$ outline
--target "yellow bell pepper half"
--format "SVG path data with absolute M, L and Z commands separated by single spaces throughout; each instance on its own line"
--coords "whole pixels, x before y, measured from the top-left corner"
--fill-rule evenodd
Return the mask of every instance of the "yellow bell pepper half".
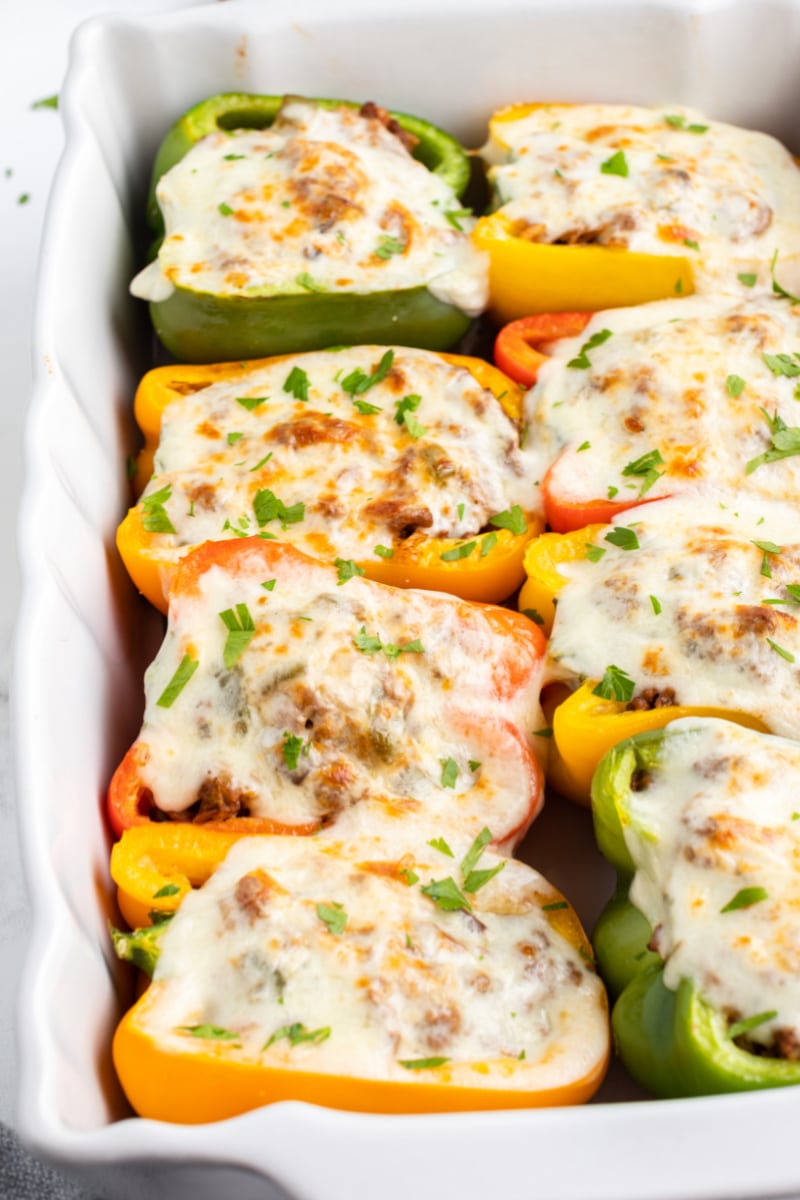
M 543 518 L 525 512 L 523 534 L 502 527 L 467 539 L 432 538 L 419 531 L 395 546 L 391 558 L 362 560 L 357 564 L 368 578 L 391 585 L 449 592 L 466 600 L 499 603 L 512 594 L 524 579 L 523 561 L 526 545 L 543 529 Z M 133 481 L 137 496 L 151 477 L 165 409 L 178 397 L 228 379 L 243 379 L 246 374 L 293 356 L 280 356 L 246 363 L 171 366 L 156 368 L 144 376 L 137 391 L 133 412 L 146 442 L 138 456 Z M 179 560 L 194 547 L 189 545 L 175 549 L 164 534 L 147 531 L 141 506 L 131 508 L 117 531 L 117 548 L 134 583 L 154 606 L 166 613 L 168 591 Z M 510 419 L 520 422 L 524 389 L 488 362 L 474 357 L 440 354 L 443 361 L 468 370 L 479 384 L 491 392 Z M 460 558 L 454 552 L 472 542 L 472 553 Z
M 490 309 L 493 317 L 500 325 L 533 313 L 568 311 L 591 311 L 636 305 L 656 300 L 688 295 L 695 290 L 691 263 L 686 257 L 631 252 L 622 248 L 594 245 L 557 245 L 532 242 L 518 235 L 501 210 L 479 219 L 472 236 L 477 246 L 488 253 L 490 262 Z M 503 149 L 502 123 L 519 120 L 534 109 L 544 107 L 567 107 L 529 103 L 508 106 L 495 113 L 490 120 L 490 143 Z
M 763 722 L 749 714 L 710 706 L 670 705 L 654 709 L 632 710 L 623 702 L 604 698 L 593 693 L 600 680 L 585 680 L 574 692 L 561 683 L 545 690 L 542 702 L 544 711 L 552 726 L 552 738 L 547 749 L 546 774 L 548 784 L 560 794 L 582 805 L 589 806 L 592 776 L 603 755 L 621 741 L 637 733 L 665 727 L 670 721 L 689 716 L 721 717 L 753 729 L 769 732 Z M 522 611 L 535 611 L 541 619 L 542 630 L 549 636 L 555 616 L 558 594 L 570 582 L 558 569 L 586 557 L 587 549 L 603 526 L 595 525 L 566 534 L 545 534 L 530 544 L 525 557 L 525 567 L 528 578 L 520 592 L 519 606 Z

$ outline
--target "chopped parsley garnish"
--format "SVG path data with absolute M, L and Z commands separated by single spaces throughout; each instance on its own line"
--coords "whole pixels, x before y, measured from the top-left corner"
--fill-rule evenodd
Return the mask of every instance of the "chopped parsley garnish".
M 613 155 L 602 163 L 600 167 L 601 173 L 623 177 L 628 177 L 629 171 L 627 160 L 623 151 L 619 151 Z
M 276 579 L 274 578 L 267 581 L 262 582 L 261 587 L 266 590 L 270 592 L 274 590 L 276 583 Z
M 636 533 L 633 528 L 621 526 L 622 527 L 615 527 L 610 533 L 606 534 L 604 540 L 626 551 L 635 550 L 641 548 Z
M 502 861 L 494 867 L 482 870 L 471 870 L 467 875 L 463 884 L 464 891 L 473 894 L 482 888 L 504 868 L 506 862 Z
M 317 903 L 316 908 L 317 916 L 326 926 L 331 934 L 338 936 L 342 934 L 347 924 L 348 916 L 342 904 L 333 901 L 331 904 Z
M 534 608 L 529 607 L 521 610 L 523 614 L 536 624 L 540 626 L 544 625 L 544 617 Z
M 242 432 L 235 431 L 227 432 L 226 439 L 228 445 L 234 445 L 244 436 Z
M 381 407 L 359 399 L 355 399 L 353 403 L 357 411 L 362 415 L 373 415 L 382 411 Z
M 465 217 L 471 217 L 473 210 L 469 209 L 450 209 L 445 212 L 445 221 L 449 222 L 454 229 L 458 229 L 458 234 L 463 232 L 461 223 Z
M 438 851 L 447 856 L 453 858 L 454 856 L 453 852 L 449 845 L 443 837 L 438 837 L 429 840 L 427 844 Z
M 761 575 L 768 578 L 772 578 L 772 572 L 768 557 L 771 554 L 782 554 L 782 547 L 772 542 L 766 541 L 754 541 L 751 543 L 764 553 L 760 570 Z
M 224 610 L 218 614 L 228 632 L 223 651 L 223 659 L 225 667 L 229 670 L 236 664 L 255 635 L 255 624 L 246 604 L 240 603 L 233 609 Z
M 681 278 L 678 278 L 675 283 L 674 288 L 675 293 L 680 295 L 683 291 L 683 282 Z
M 514 504 L 510 510 L 505 510 L 488 518 L 488 524 L 495 527 L 509 530 L 512 534 L 521 535 L 527 531 L 527 525 L 522 510 L 519 505 Z
M 17 205 L 23 205 L 27 204 L 30 200 L 30 193 L 21 193 L 17 199 Z
M 605 698 L 627 703 L 632 699 L 635 688 L 634 682 L 625 671 L 614 665 L 610 665 L 606 668 L 603 678 L 592 691 L 592 694 Z
M 625 466 L 621 472 L 623 476 L 641 477 L 642 481 L 639 495 L 644 496 L 664 473 L 655 469 L 665 463 L 659 449 L 653 449 Z
M 491 551 L 497 543 L 498 539 L 498 534 L 493 531 L 488 534 L 483 536 L 481 543 L 480 558 L 486 557 Z
M 171 707 L 199 666 L 199 660 L 186 653 L 168 684 L 156 702 L 157 706 L 165 708 Z
M 576 369 L 588 369 L 591 365 L 590 361 L 588 357 L 588 352 L 607 341 L 612 335 L 612 331 L 608 329 L 604 329 L 594 334 L 581 348 L 577 357 L 568 361 L 567 366 Z
M 171 485 L 167 484 L 156 492 L 142 498 L 141 505 L 143 511 L 142 524 L 146 531 L 156 533 L 176 533 L 175 529 L 164 506 L 171 495 Z
M 740 376 L 733 374 L 728 374 L 726 381 L 726 390 L 728 395 L 732 398 L 738 398 L 742 393 L 746 385 L 746 381 Z
M 777 1010 L 770 1010 L 733 1022 L 728 1029 L 728 1038 L 732 1040 L 745 1034 L 753 1029 L 774 1019 L 778 1016 Z
M 449 757 L 441 761 L 442 768 L 441 777 L 441 787 L 455 788 L 458 773 L 458 766 L 455 760 Z
M 353 639 L 353 645 L 363 653 L 372 654 L 382 651 L 392 660 L 396 659 L 401 653 L 424 653 L 424 648 L 418 638 L 401 646 L 389 643 L 385 644 L 376 636 L 367 634 L 364 625 Z
M 275 1031 L 264 1045 L 263 1050 L 268 1049 L 273 1043 L 284 1038 L 288 1039 L 292 1047 L 305 1042 L 317 1045 L 329 1038 L 331 1034 L 331 1027 L 323 1027 L 312 1031 L 308 1030 L 303 1023 L 295 1023 L 281 1027 Z
M 237 397 L 235 401 L 249 412 L 252 412 L 269 398 L 266 396 L 259 396 L 257 397 Z
M 52 95 L 32 102 L 31 107 L 32 110 L 42 110 L 47 109 L 54 110 L 58 110 L 59 104 L 59 94 Z
M 399 1064 L 405 1068 L 410 1070 L 433 1069 L 444 1065 L 450 1061 L 449 1057 L 437 1056 L 432 1057 L 412 1060 L 398 1060 Z
M 153 894 L 153 899 L 163 898 L 173 896 L 179 894 L 180 889 L 176 884 L 168 883 L 163 886 Z
M 231 153 L 223 156 L 224 161 L 234 161 L 243 159 L 246 156 L 239 154 L 235 154 Z
M 372 387 L 384 380 L 391 370 L 394 358 L 394 350 L 387 350 L 383 355 L 378 364 L 369 375 L 361 368 L 356 368 L 341 381 L 341 386 L 344 391 L 352 396 L 362 395 Z
M 695 240 L 687 238 L 683 238 L 683 244 L 687 247 L 699 252 L 700 251 L 700 247 L 699 243 Z
M 553 738 L 553 731 L 552 727 L 544 727 L 541 729 L 533 731 L 533 736 L 545 738 Z
M 253 510 L 260 528 L 274 520 L 279 520 L 284 531 L 291 524 L 301 522 L 305 515 L 305 506 L 302 501 L 288 507 L 269 489 L 260 489 L 256 494 L 253 501 Z
M 651 594 L 649 598 L 651 603 L 652 608 L 655 615 L 661 614 L 662 610 L 662 606 L 660 602 L 657 597 Z
M 586 543 L 585 546 L 587 559 L 592 562 L 597 562 L 604 556 L 606 552 L 605 548 L 600 547 L 590 543 Z
M 568 903 L 564 900 L 560 900 L 540 906 L 543 912 L 563 910 L 568 909 Z
M 325 290 L 323 286 L 316 282 L 308 272 L 302 272 L 295 277 L 296 284 L 307 291 L 318 293 Z
M 786 299 L 793 305 L 800 303 L 800 297 L 795 296 L 786 290 L 778 281 L 775 273 L 779 252 L 776 248 L 771 261 L 770 269 L 772 284 L 772 290 L 774 294 Z
M 283 391 L 294 396 L 299 401 L 308 402 L 309 379 L 307 373 L 299 367 L 296 366 L 292 368 L 283 385 Z
M 737 278 L 742 285 L 751 288 L 757 283 L 757 273 L 738 273 Z
M 383 236 L 380 241 L 378 246 L 373 252 L 375 256 L 386 261 L 394 255 L 405 253 L 407 243 L 406 243 L 390 236 Z
M 273 452 L 271 450 L 250 469 L 250 473 L 254 472 L 258 470 L 266 464 L 272 456 Z
M 774 375 L 792 378 L 800 376 L 800 355 L 783 353 L 773 354 L 762 353 L 762 360 Z
M 613 485 L 609 485 L 607 492 L 607 497 L 609 500 L 614 499 L 619 492 L 619 488 Z
M 776 410 L 774 417 L 770 417 L 768 413 L 762 407 L 761 411 L 770 428 L 771 438 L 771 447 L 764 453 L 749 461 L 746 465 L 746 474 L 750 474 L 760 466 L 766 463 L 780 460 L 800 453 L 800 427 L 788 427 L 784 421 L 779 417 Z
M 767 642 L 769 645 L 778 655 L 791 664 L 795 663 L 795 655 L 789 651 L 780 646 L 770 638 L 766 638 Z
M 413 438 L 418 439 L 426 434 L 426 429 L 411 413 L 406 413 L 404 417 L 404 424 L 407 431 Z
M 429 897 L 435 904 L 444 911 L 457 911 L 463 909 L 471 912 L 471 905 L 451 876 L 437 881 L 433 880 L 427 885 L 421 888 L 422 893 Z
M 757 886 L 740 889 L 734 896 L 719 912 L 725 913 L 752 906 L 769 898 L 768 893 L 763 887 Z
M 421 402 L 421 396 L 416 394 L 409 394 L 396 403 L 395 421 L 398 425 L 402 426 L 407 423 L 407 416 L 417 410 Z
M 475 773 L 482 765 L 480 761 L 474 760 L 469 760 L 468 765 L 471 772 Z
M 474 540 L 461 544 L 446 551 L 440 555 L 440 560 L 447 562 L 458 561 L 470 556 L 475 549 L 478 542 Z
M 229 216 L 234 214 L 234 210 L 231 206 L 224 202 L 223 202 L 218 205 L 218 210 L 220 214 L 224 216 Z
M 220 1041 L 235 1041 L 239 1042 L 241 1039 L 239 1034 L 214 1024 L 198 1024 L 189 1026 L 180 1026 L 178 1031 L 190 1034 L 192 1037 Z
M 386 559 L 391 559 L 394 555 L 394 550 L 388 547 L 379 544 L 374 547 L 374 553 L 380 557 Z
M 673 128 L 699 135 L 704 133 L 708 130 L 709 126 L 705 124 L 687 124 L 687 118 L 682 115 L 670 115 L 664 114 L 664 121 Z
M 401 868 L 399 872 L 404 878 L 408 887 L 413 886 L 419 879 L 419 875 L 410 868 Z
M 283 736 L 282 751 L 285 764 L 288 770 L 294 771 L 297 767 L 301 754 L 308 755 L 311 747 L 311 743 L 296 735 L 284 732 Z
M 578 453 L 582 452 L 591 448 L 591 444 L 589 441 L 585 441 L 576 449 Z
M 462 875 L 467 876 L 472 872 L 487 845 L 491 842 L 492 837 L 491 832 L 487 827 L 484 827 L 481 832 L 477 835 L 461 864 L 461 869 Z
M 365 572 L 361 567 L 352 560 L 347 560 L 340 558 L 336 558 L 334 564 L 336 566 L 338 575 L 338 585 L 342 585 L 354 577 L 359 576 L 364 576 Z

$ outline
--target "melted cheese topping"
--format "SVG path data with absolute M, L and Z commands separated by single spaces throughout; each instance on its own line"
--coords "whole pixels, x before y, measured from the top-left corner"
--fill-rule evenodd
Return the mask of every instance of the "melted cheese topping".
M 593 539 L 603 556 L 596 561 L 584 560 L 559 569 L 569 580 L 559 596 L 549 654 L 549 674 L 553 679 L 602 678 L 609 664 L 626 671 L 637 690 L 674 688 L 677 704 L 711 706 L 748 713 L 760 718 L 772 732 L 800 740 L 800 627 L 797 604 L 786 586 L 800 584 L 800 548 L 796 508 L 774 502 L 755 505 L 734 497 L 698 495 L 669 499 L 631 511 L 618 521 L 625 540 L 634 535 L 639 548 L 624 549 L 607 539 L 621 536 L 610 528 Z
M 175 533 L 159 537 L 159 551 L 178 559 L 189 545 L 263 531 L 289 541 L 313 557 L 367 560 L 398 545 L 415 531 L 424 537 L 468 537 L 486 527 L 491 517 L 518 504 L 529 514 L 538 507 L 537 489 L 531 486 L 531 465 L 519 446 L 519 431 L 492 395 L 466 370 L 424 351 L 367 347 L 297 356 L 174 400 L 165 410 L 153 478 L 144 493 L 144 511 L 149 497 L 169 491 L 162 503 Z M 357 391 L 368 379 L 380 378 L 381 361 L 391 365 L 383 380 Z M 266 489 L 282 502 L 283 511 L 266 503 Z
M 437 298 L 475 316 L 485 308 L 488 284 L 485 257 L 471 245 L 468 234 L 473 222 L 449 186 L 415 159 L 377 117 L 366 117 L 349 108 L 325 109 L 307 100 L 287 99 L 273 125 L 265 129 L 212 133 L 197 143 L 159 182 L 156 195 L 165 221 L 165 236 L 156 260 L 136 277 L 131 289 L 136 297 L 157 301 L 167 299 L 175 286 L 218 296 L 267 297 L 285 293 L 376 292 L 427 286 Z
M 460 865 L 470 840 L 449 834 L 453 858 L 421 842 L 411 851 L 407 842 L 375 836 L 345 843 L 322 836 L 309 840 L 265 838 L 239 840 L 204 888 L 189 895 L 164 933 L 149 1012 L 149 1029 L 161 1045 L 181 1053 L 209 1050 L 209 1040 L 186 1033 L 187 1027 L 210 1024 L 236 1036 L 214 1041 L 214 1048 L 233 1060 L 258 1061 L 267 1066 L 417 1083 L 432 1082 L 430 1071 L 401 1065 L 441 1058 L 435 1081 L 472 1086 L 541 1088 L 580 1079 L 603 1066 L 608 1039 L 603 986 L 541 906 L 561 899 L 540 875 L 527 867 L 485 851 L 477 869 L 503 868 L 468 899 L 473 911 L 443 911 L 421 888 L 448 876 L 461 883 Z M 440 834 L 435 822 L 427 827 L 431 837 Z
M 772 450 L 775 418 L 794 428 L 800 419 L 797 396 L 800 379 L 800 308 L 769 296 L 745 302 L 691 297 L 681 301 L 670 301 L 596 314 L 581 336 L 556 342 L 526 400 L 529 439 L 539 460 L 537 476 L 558 458 L 547 481 L 553 496 L 577 501 L 675 494 L 702 481 L 745 494 L 787 499 L 800 496 L 800 457 L 790 456 L 752 466 L 760 456 Z M 602 331 L 611 331 L 606 340 L 581 354 L 581 348 Z M 650 475 L 642 459 L 656 451 L 661 458 Z
M 688 108 L 655 109 L 600 104 L 538 106 L 514 119 L 493 119 L 490 141 L 481 153 L 489 161 L 496 206 L 508 219 L 516 233 L 535 242 L 615 246 L 638 252 L 686 256 L 692 264 L 697 290 L 738 289 L 737 272 L 757 271 L 761 284 L 769 282 L 768 265 L 774 251 L 797 258 L 800 241 L 800 172 L 787 150 L 771 136 L 713 121 Z
M 437 594 L 389 588 L 358 578 L 337 585 L 336 573 L 286 549 L 274 583 L 264 576 L 264 556 L 240 542 L 235 563 L 208 568 L 190 593 L 173 590 L 167 638 L 146 677 L 146 711 L 137 750 L 141 779 L 162 811 L 177 814 L 200 802 L 199 818 L 244 812 L 292 826 L 335 819 L 340 833 L 401 822 L 407 827 L 441 819 L 473 836 L 488 824 L 498 844 L 521 837 L 543 799 L 530 734 L 540 727 L 538 644 L 498 631 L 493 608 L 475 607 Z M 170 708 L 158 703 L 186 654 L 199 665 Z M 229 634 L 229 626 L 243 623 L 253 635 Z M 242 653 L 226 667 L 226 645 Z
M 637 867 L 630 897 L 655 928 L 654 947 L 665 960 L 665 984 L 675 990 L 683 978 L 693 979 L 704 998 L 733 1021 L 765 1014 L 773 1014 L 748 1032 L 748 1039 L 771 1046 L 792 1058 L 800 1052 L 800 822 L 797 817 L 800 776 L 800 746 L 720 721 L 683 720 L 670 725 L 659 765 L 647 773 L 648 785 L 625 800 L 630 819 L 624 838 Z M 739 907 L 744 889 L 761 889 L 758 901 Z

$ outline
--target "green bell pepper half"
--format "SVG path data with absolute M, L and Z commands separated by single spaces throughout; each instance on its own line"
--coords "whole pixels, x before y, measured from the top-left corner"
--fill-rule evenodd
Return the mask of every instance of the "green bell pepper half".
M 183 362 L 229 361 L 316 350 L 339 344 L 393 344 L 440 350 L 450 347 L 468 330 L 472 319 L 456 307 L 438 300 L 424 285 L 395 291 L 319 293 L 310 291 L 263 297 L 224 296 L 177 286 L 169 299 L 150 303 L 150 313 L 158 337 L 170 353 Z M 148 225 L 159 240 L 164 233 L 163 219 L 156 197 L 156 184 L 201 138 L 219 129 L 267 128 L 275 119 L 285 97 L 237 93 L 213 96 L 188 110 L 168 131 L 156 155 L 147 206 Z M 419 118 L 391 112 L 401 127 L 419 139 L 413 155 L 461 196 L 470 179 L 469 158 L 458 142 L 439 128 Z M 315 103 L 332 108 L 342 105 L 358 109 L 356 102 L 316 98 Z
M 747 1052 L 730 1036 L 728 1019 L 701 997 L 690 979 L 683 979 L 675 992 L 663 982 L 664 964 L 658 955 L 647 948 L 652 934 L 651 925 L 627 897 L 635 866 L 625 841 L 625 827 L 631 823 L 628 806 L 637 772 L 658 772 L 665 741 L 670 737 L 669 727 L 637 735 L 619 744 L 603 756 L 592 783 L 592 808 L 598 845 L 618 873 L 617 889 L 599 919 L 593 938 L 596 960 L 610 991 L 618 996 L 612 1012 L 612 1027 L 617 1053 L 634 1079 L 657 1096 L 664 1098 L 703 1095 L 800 1084 L 800 1063 Z

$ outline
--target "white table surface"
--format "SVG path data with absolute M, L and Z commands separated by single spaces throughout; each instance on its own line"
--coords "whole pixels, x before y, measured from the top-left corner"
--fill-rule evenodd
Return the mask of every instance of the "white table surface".
M 19 572 L 16 559 L 16 520 L 22 484 L 21 434 L 32 385 L 30 335 L 34 307 L 36 266 L 49 189 L 63 144 L 62 124 L 57 110 L 31 108 L 33 102 L 59 92 L 67 66 L 69 42 L 73 30 L 86 19 L 106 12 L 153 11 L 189 7 L 193 0 L 29 0 L 26 5 L 0 0 L 0 271 L 0 511 L 4 515 L 0 525 L 0 1121 L 14 1124 L 18 1071 L 16 1044 L 16 986 L 31 923 L 20 862 L 16 810 L 26 799 L 15 792 L 10 748 L 8 683 L 14 625 L 19 598 Z

